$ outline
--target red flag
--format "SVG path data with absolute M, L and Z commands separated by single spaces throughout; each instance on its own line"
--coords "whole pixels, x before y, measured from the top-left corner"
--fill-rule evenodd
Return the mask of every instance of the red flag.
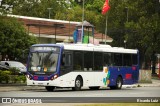
M 103 6 L 102 12 L 103 16 L 110 8 L 108 0 L 106 0 Z

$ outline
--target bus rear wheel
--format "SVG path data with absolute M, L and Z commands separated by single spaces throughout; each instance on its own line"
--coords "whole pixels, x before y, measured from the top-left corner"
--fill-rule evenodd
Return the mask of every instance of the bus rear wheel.
M 122 87 L 123 82 L 122 77 L 118 76 L 118 77 L 116 81 L 116 86 L 110 86 L 110 89 L 121 89 Z
M 53 86 L 47 86 L 45 87 L 47 91 L 51 91 L 50 92 L 54 90 L 56 88 Z
M 72 90 L 76 91 L 80 91 L 82 86 L 82 82 L 83 84 L 82 79 L 81 77 L 77 77 L 75 81 L 75 87 L 72 88 Z
M 121 77 L 119 76 L 116 81 L 116 89 L 121 89 L 122 87 L 123 82 Z

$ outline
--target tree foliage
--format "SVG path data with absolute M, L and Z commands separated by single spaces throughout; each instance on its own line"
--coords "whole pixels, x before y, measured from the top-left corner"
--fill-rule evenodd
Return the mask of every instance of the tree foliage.
M 127 22 L 125 22 L 125 28 L 127 31 L 124 36 L 125 36 L 125 39 L 129 42 L 127 43 L 129 48 L 136 48 L 140 50 L 141 57 L 141 61 L 154 61 L 153 57 L 154 59 L 155 54 L 160 54 L 159 46 L 160 42 L 160 19 L 160 4 L 158 0 L 147 1 L 145 0 L 139 0 L 135 3 L 132 1 L 128 1 L 127 4 L 129 11 L 129 21 Z
M 25 30 L 22 24 L 18 21 L 16 19 L 4 16 L 0 16 L 0 52 L 2 55 L 4 59 L 5 55 L 8 55 L 9 56 L 10 60 L 18 59 L 22 59 L 27 56 L 28 52 L 27 54 L 29 48 L 32 44 L 36 43 L 36 39 L 35 38 L 28 35 Z
M 101 14 L 101 12 L 102 8 L 105 1 L 106 0 L 85 0 L 84 3 L 85 3 L 84 7 L 85 11 L 84 20 L 86 20 L 92 24 L 94 25 L 96 30 L 102 33 L 105 33 L 106 23 L 106 16 L 107 14 L 108 19 L 107 20 L 107 28 L 108 32 L 107 34 L 114 39 L 112 43 L 113 46 L 117 46 L 124 47 L 124 40 L 126 40 L 127 41 L 126 46 L 127 44 L 127 48 L 139 49 L 141 56 L 141 57 L 145 57 L 149 59 L 155 54 L 160 54 L 159 43 L 160 45 L 160 5 L 159 0 L 109 0 L 110 9 L 105 16 Z M 11 8 L 13 5 L 13 9 L 12 13 L 18 15 L 30 16 L 37 17 L 48 18 L 49 10 L 46 8 L 53 8 L 50 10 L 51 14 L 51 18 L 53 19 L 57 19 L 75 21 L 82 21 L 82 3 L 75 2 L 78 0 L 3 0 L 2 4 L 8 4 Z M 143 62 L 146 58 L 140 58 Z

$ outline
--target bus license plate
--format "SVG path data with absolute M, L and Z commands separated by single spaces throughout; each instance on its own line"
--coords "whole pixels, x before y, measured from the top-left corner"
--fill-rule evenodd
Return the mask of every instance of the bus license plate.
M 38 85 L 44 85 L 44 83 L 38 83 Z

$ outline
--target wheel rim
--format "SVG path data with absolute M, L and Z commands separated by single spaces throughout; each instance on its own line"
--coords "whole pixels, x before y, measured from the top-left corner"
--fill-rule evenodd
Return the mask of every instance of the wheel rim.
M 120 79 L 119 81 L 118 79 L 117 84 L 118 88 L 120 88 L 122 84 Z
M 79 87 L 81 86 L 81 84 L 80 80 L 76 80 L 76 86 Z

